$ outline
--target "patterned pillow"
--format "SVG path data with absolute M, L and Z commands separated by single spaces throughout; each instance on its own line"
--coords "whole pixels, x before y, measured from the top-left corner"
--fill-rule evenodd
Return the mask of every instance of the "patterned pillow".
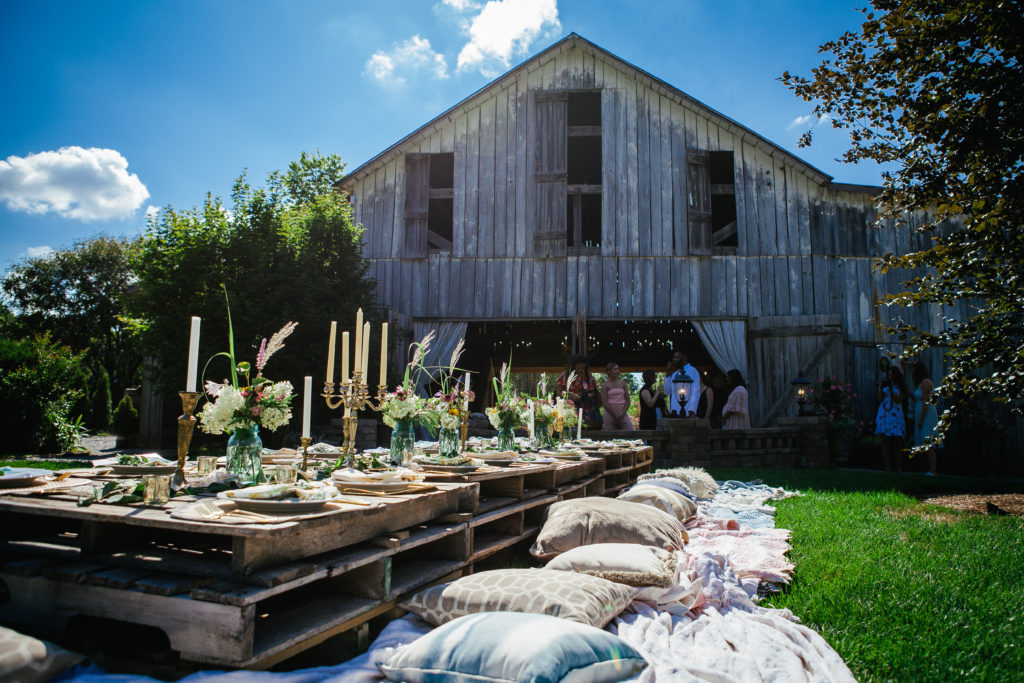
M 588 497 L 562 501 L 552 504 L 547 511 L 546 519 L 530 552 L 539 559 L 548 559 L 578 546 L 600 543 L 634 543 L 669 549 L 681 549 L 688 538 L 682 524 L 676 517 L 648 505 L 601 497 Z
M 67 650 L 61 647 L 17 632 L 0 626 L 0 680 L 25 682 L 48 681 L 60 673 L 82 661 L 85 656 Z
M 618 499 L 652 506 L 670 514 L 680 521 L 684 521 L 696 514 L 696 505 L 692 500 L 674 491 L 660 486 L 644 484 L 638 484 L 619 495 Z
M 665 589 L 673 585 L 678 563 L 675 552 L 651 546 L 619 543 L 604 543 L 577 547 L 556 557 L 546 565 L 546 569 L 569 571 L 595 576 L 618 583 L 637 587 L 656 586 Z
M 644 669 L 646 663 L 640 654 L 617 636 L 594 627 L 544 615 L 507 612 L 490 612 L 460 617 L 436 629 L 398 650 L 380 669 L 389 680 L 411 683 L 434 683 L 440 681 L 455 683 L 478 683 L 522 681 L 549 681 L 553 683 L 611 683 L 631 679 Z
M 400 606 L 429 622 L 438 625 L 467 614 L 502 611 L 547 614 L 599 627 L 603 627 L 632 601 L 637 589 L 593 576 L 584 576 L 547 569 L 504 569 L 481 572 L 461 578 L 451 583 L 433 586 L 418 592 Z

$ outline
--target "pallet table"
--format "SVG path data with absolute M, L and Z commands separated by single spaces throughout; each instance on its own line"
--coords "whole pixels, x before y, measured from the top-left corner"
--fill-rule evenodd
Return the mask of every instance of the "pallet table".
M 273 524 L 225 525 L 173 519 L 167 511 L 195 499 L 172 499 L 166 509 L 98 504 L 82 508 L 69 496 L 49 495 L 45 498 L 0 494 L 0 523 L 6 531 L 0 545 L 0 577 L 12 599 L 0 608 L 0 621 L 58 630 L 74 615 L 111 618 L 160 628 L 185 660 L 235 667 L 265 668 L 338 633 L 354 628 L 394 608 L 401 599 L 428 584 L 461 574 L 472 553 L 467 508 L 475 508 L 479 485 L 472 482 L 440 483 L 436 491 L 374 499 L 384 504 L 371 508 L 348 508 L 311 518 Z

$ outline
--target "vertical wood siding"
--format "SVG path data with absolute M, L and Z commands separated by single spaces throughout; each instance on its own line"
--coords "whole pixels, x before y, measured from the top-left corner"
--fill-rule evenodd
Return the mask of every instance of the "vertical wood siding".
M 747 320 L 752 327 L 769 318 L 778 329 L 830 315 L 845 342 L 820 362 L 815 371 L 868 382 L 882 337 L 875 323 L 899 318 L 936 328 L 937 310 L 892 311 L 879 303 L 908 276 L 876 270 L 881 254 L 921 248 L 921 237 L 890 223 L 881 229 L 873 227 L 877 214 L 871 194 L 829 184 L 780 150 L 606 56 L 570 43 L 564 48 L 511 74 L 419 133 L 398 154 L 354 180 L 351 189 L 356 219 L 364 225 L 363 245 L 383 305 L 413 319 L 568 319 L 581 312 L 590 318 L 673 319 L 719 317 Z M 595 87 L 601 90 L 602 142 L 601 248 L 591 252 L 567 253 L 564 240 L 551 239 L 545 250 L 535 238 L 565 229 L 565 183 L 549 182 L 566 170 L 566 100 L 550 93 Z M 688 213 L 690 184 L 708 181 L 688 173 L 689 151 L 732 151 L 737 223 L 736 254 L 718 254 L 701 242 L 694 253 Z M 427 253 L 423 244 L 408 242 L 409 220 L 420 220 L 424 197 L 406 194 L 424 167 L 411 154 L 454 153 L 453 251 Z M 749 340 L 751 391 L 763 415 L 822 342 L 823 336 L 786 337 L 776 334 Z

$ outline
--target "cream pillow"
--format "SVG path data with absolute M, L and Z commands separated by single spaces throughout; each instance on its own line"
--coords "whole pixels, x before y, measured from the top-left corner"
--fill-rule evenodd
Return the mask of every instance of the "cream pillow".
M 57 645 L 28 636 L 7 628 L 0 627 L 0 681 L 16 681 L 20 683 L 29 683 L 48 681 L 60 673 L 82 661 L 85 656 L 67 650 Z
M 654 586 L 666 589 L 673 585 L 678 562 L 675 552 L 651 546 L 623 543 L 601 543 L 578 547 L 561 554 L 546 564 L 546 569 L 569 571 L 595 576 L 618 583 L 638 587 Z
M 521 612 L 555 616 L 601 628 L 622 611 L 634 598 L 637 589 L 600 578 L 547 569 L 504 569 L 481 572 L 461 578 L 451 583 L 433 586 L 418 592 L 400 606 L 435 625 L 440 625 L 459 617 L 480 612 Z
M 561 501 L 553 504 L 547 510 L 546 519 L 530 552 L 539 559 L 548 559 L 576 547 L 599 543 L 634 543 L 668 549 L 681 549 L 688 538 L 682 524 L 676 517 L 648 505 L 601 497 L 588 497 Z
M 672 515 L 680 521 L 684 521 L 696 514 L 696 506 L 694 502 L 685 496 L 666 488 L 654 485 L 638 484 L 619 495 L 617 499 L 649 505 Z

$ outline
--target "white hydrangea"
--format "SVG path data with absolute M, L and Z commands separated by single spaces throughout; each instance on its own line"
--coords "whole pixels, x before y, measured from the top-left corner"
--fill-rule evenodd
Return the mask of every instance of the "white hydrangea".
M 460 416 L 447 411 L 440 414 L 440 427 L 444 429 L 452 430 L 460 428 L 462 420 Z
M 244 407 L 245 400 L 240 391 L 229 384 L 221 387 L 212 401 L 206 403 L 200 415 L 201 428 L 206 432 L 212 434 L 222 434 L 232 426 L 236 412 Z

